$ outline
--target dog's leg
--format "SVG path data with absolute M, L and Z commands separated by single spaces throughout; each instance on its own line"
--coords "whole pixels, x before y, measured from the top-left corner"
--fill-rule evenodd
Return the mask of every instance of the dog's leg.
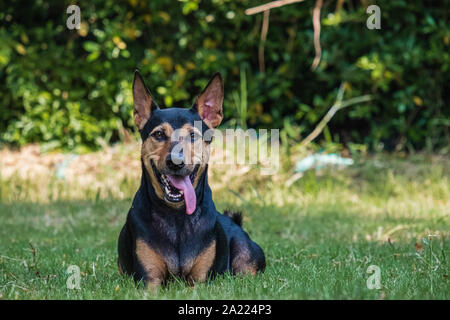
M 203 282 L 207 280 L 208 273 L 211 269 L 213 265 L 216 253 L 216 241 L 214 240 L 205 250 L 196 257 L 192 265 L 192 267 L 187 278 L 190 285 L 192 285 L 196 282 Z
M 123 275 L 124 272 L 119 260 L 119 258 L 117 259 L 118 267 L 120 275 Z
M 165 278 L 167 274 L 167 266 L 162 256 L 157 253 L 145 240 L 141 239 L 137 239 L 136 244 L 136 256 L 142 270 L 142 275 L 138 275 L 144 280 L 147 288 L 154 290 L 160 286 Z
M 249 273 L 256 277 L 257 272 L 262 272 L 265 268 L 265 259 L 264 254 L 261 248 L 255 243 L 249 239 L 233 238 L 230 243 L 231 259 L 231 267 L 233 274 L 244 274 Z
M 132 274 L 133 266 L 133 238 L 129 228 L 129 226 L 127 222 L 122 229 L 120 233 L 118 244 L 118 266 L 120 274 Z

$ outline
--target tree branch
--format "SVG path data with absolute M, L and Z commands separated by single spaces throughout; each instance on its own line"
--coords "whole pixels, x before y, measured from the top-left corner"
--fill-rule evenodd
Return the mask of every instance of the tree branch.
M 302 2 L 305 0 L 277 0 L 279 1 L 274 1 L 255 7 L 245 10 L 245 14 L 247 15 L 251 15 L 259 13 L 268 10 L 286 5 L 292 4 L 293 3 Z
M 261 30 L 261 35 L 258 53 L 259 63 L 260 72 L 263 73 L 265 72 L 265 66 L 264 51 L 264 47 L 267 37 L 268 30 L 269 26 L 269 20 L 270 10 L 265 10 L 264 13 L 262 25 Z
M 314 38 L 314 43 L 315 53 L 316 51 L 315 57 L 311 66 L 311 69 L 314 71 L 317 67 L 318 66 L 321 59 L 321 54 L 320 35 L 321 27 L 320 18 L 320 14 L 323 2 L 323 0 L 316 0 L 316 5 L 313 11 L 313 16 Z
M 359 103 L 364 102 L 370 101 L 373 97 L 370 95 L 366 95 L 355 97 L 345 101 L 342 101 L 343 96 L 344 92 L 344 86 L 345 85 L 341 84 L 337 97 L 335 104 L 332 106 L 316 127 L 300 144 L 300 147 L 310 143 L 313 140 L 321 133 L 323 129 L 336 113 L 338 111 L 349 106 Z

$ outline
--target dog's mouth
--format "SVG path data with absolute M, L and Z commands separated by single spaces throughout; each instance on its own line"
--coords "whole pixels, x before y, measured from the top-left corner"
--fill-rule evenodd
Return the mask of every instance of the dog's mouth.
M 179 202 L 184 200 L 184 193 L 183 188 L 178 188 L 174 185 L 180 186 L 176 181 L 180 181 L 186 182 L 186 179 L 190 179 L 187 182 L 193 185 L 195 177 L 195 171 L 188 176 L 184 176 L 170 175 L 160 174 L 160 182 L 162 186 L 165 193 L 165 199 L 170 202 Z
M 180 175 L 164 174 L 159 172 L 153 164 L 152 165 L 155 175 L 156 175 L 164 193 L 164 198 L 166 202 L 173 203 L 179 203 L 185 200 L 186 208 L 186 213 L 191 214 L 195 211 L 196 207 L 196 196 L 193 184 L 198 170 L 198 166 L 195 167 L 191 174 L 184 176 Z
M 169 180 L 166 175 L 162 174 L 160 176 L 160 182 L 163 188 L 165 194 L 164 195 L 166 201 L 171 202 L 180 202 L 184 200 L 184 194 L 183 190 L 181 190 L 172 185 L 172 184 Z

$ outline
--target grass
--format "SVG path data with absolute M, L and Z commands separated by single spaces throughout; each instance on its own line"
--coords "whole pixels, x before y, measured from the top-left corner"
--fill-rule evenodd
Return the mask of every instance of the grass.
M 0 298 L 5 299 L 449 299 L 450 216 L 450 165 L 448 160 L 419 155 L 405 158 L 378 155 L 358 162 L 348 169 L 310 172 L 289 187 L 283 184 L 284 177 L 260 177 L 254 169 L 248 172 L 245 179 L 235 176 L 225 184 L 216 183 L 224 174 L 219 167 L 211 177 L 217 209 L 238 208 L 245 212 L 244 227 L 266 252 L 267 271 L 256 278 L 249 276 L 232 277 L 225 275 L 208 284 L 198 284 L 193 289 L 176 280 L 155 294 L 136 287 L 131 279 L 119 275 L 116 263 L 117 239 L 139 181 L 123 183 L 124 189 L 101 196 L 91 191 L 78 190 L 81 199 L 64 198 L 64 190 L 78 188 L 74 185 L 61 183 L 61 195 L 49 201 L 28 199 L 40 199 L 36 194 L 49 186 L 26 179 L 15 178 L 13 188 L 11 179 L 0 179 L 1 196 L 0 211 Z M 371 275 L 365 271 L 372 265 L 380 266 L 381 274 L 381 289 L 368 289 L 366 282 Z M 66 283 L 70 275 L 67 270 L 70 265 L 77 265 L 81 271 L 80 289 L 68 289 Z

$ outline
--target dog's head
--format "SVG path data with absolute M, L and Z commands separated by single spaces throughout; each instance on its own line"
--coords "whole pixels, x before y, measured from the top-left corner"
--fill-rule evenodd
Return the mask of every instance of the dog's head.
M 174 108 L 160 109 L 155 102 L 138 71 L 136 70 L 133 85 L 134 113 L 134 121 L 140 132 L 143 140 L 141 154 L 142 160 L 147 171 L 156 194 L 159 198 L 170 206 L 176 208 L 186 205 L 186 212 L 191 215 L 196 209 L 196 195 L 195 190 L 200 178 L 204 172 L 209 158 L 209 146 L 211 142 L 213 130 L 221 123 L 223 116 L 222 104 L 224 95 L 223 84 L 220 74 L 216 74 L 197 98 L 192 108 Z

